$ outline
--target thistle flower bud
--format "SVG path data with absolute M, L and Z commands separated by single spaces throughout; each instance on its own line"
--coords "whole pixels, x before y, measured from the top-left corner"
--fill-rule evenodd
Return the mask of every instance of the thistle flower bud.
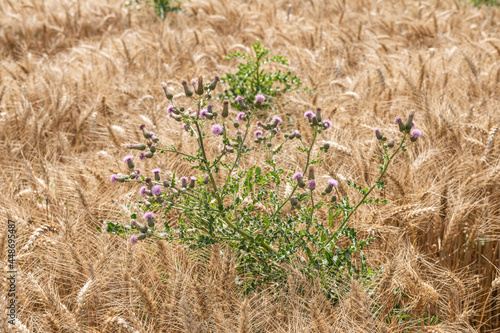
M 417 129 L 413 129 L 415 130 L 412 130 L 410 140 L 412 141 L 410 142 L 415 142 L 421 135 L 421 131 Z
M 207 112 L 209 113 L 213 113 L 212 105 L 210 102 L 207 106 Z
M 307 184 L 307 185 L 310 190 L 314 190 L 315 189 L 317 184 L 315 179 L 312 179 L 308 181 Z
M 295 197 L 292 197 L 290 198 L 290 202 L 292 206 L 296 206 L 298 203 L 297 197 L 293 196 Z
M 203 180 L 203 184 L 207 185 L 209 182 L 209 176 L 210 175 L 206 174 Z
M 130 149 L 140 150 L 142 151 L 146 149 L 146 145 L 142 143 L 138 144 L 131 144 L 127 147 Z
M 147 237 L 146 233 L 141 233 L 138 237 L 137 235 L 137 240 L 143 240 Z
M 311 116 L 312 120 L 312 125 L 318 125 L 319 123 L 319 122 L 316 116 L 314 115 L 312 118 Z
M 246 110 L 247 108 L 245 104 L 242 96 L 238 96 L 236 99 L 236 100 L 238 103 L 241 110 Z
M 308 180 L 312 180 L 315 179 L 314 167 L 310 166 L 312 167 L 309 167 L 309 171 Z
M 170 183 L 166 180 L 163 182 L 163 186 L 167 188 L 170 187 Z
M 390 149 L 394 147 L 394 142 L 395 144 L 394 140 L 390 140 L 387 145 L 388 148 Z
M 132 155 L 129 155 L 124 158 L 124 162 L 128 164 L 129 169 L 134 169 L 134 165 L 132 161 L 133 157 Z
M 258 108 L 262 106 L 262 104 L 265 100 L 265 99 L 264 95 L 260 94 L 259 94 L 255 96 L 255 100 L 254 105 Z
M 184 79 L 182 82 L 182 85 L 184 89 L 185 93 L 187 97 L 191 97 L 193 95 L 193 91 L 190 90 L 186 81 Z
M 375 130 L 376 137 L 378 140 L 382 140 L 383 137 L 379 129 L 377 127 Z
M 331 200 L 332 203 L 336 202 L 337 198 L 336 195 L 332 195 Z
M 316 111 L 316 117 L 318 122 L 321 122 L 322 121 L 321 114 L 321 108 L 317 108 Z
M 223 118 L 227 118 L 229 114 L 229 101 L 225 100 L 223 103 L 223 109 L 221 114 Z
M 148 212 L 146 213 L 145 213 L 143 217 L 144 217 L 145 221 L 146 219 L 148 223 L 148 226 L 152 228 L 153 226 L 154 228 L 154 214 L 152 212 Z
M 273 128 L 271 131 L 272 135 L 276 135 L 278 131 L 276 128 Z
M 201 96 L 204 93 L 203 80 L 202 76 L 200 75 L 198 79 L 197 85 L 196 94 Z
M 181 177 L 181 187 L 183 188 L 187 188 L 188 184 L 187 181 L 188 183 L 188 178 L 186 177 Z
M 124 182 L 128 177 L 124 175 L 120 174 L 116 174 L 118 175 L 114 175 L 114 180 L 118 182 Z M 113 176 L 112 178 L 112 183 L 113 181 Z
M 330 149 L 330 144 L 329 143 L 325 143 L 323 146 L 323 150 L 324 148 L 325 152 L 328 151 L 329 147 Z
M 293 133 L 295 133 L 295 137 L 298 139 L 302 138 L 301 137 L 300 131 L 299 133 L 297 130 Z
M 295 133 L 292 132 L 291 134 L 285 134 L 285 138 L 287 138 L 291 140 L 293 140 L 295 137 Z
M 152 158 L 154 155 L 154 153 L 150 151 L 151 152 L 146 153 L 145 156 L 147 158 Z
M 220 80 L 219 76 L 215 76 L 209 87 L 209 89 L 213 91 L 214 90 L 216 89 L 217 85 L 217 84 Z
M 153 145 L 151 145 L 150 148 L 149 148 L 152 153 L 155 153 L 156 151 L 156 147 Z
M 235 128 L 239 128 L 239 123 L 238 122 L 234 122 L 233 125 Z
M 172 100 L 173 96 L 173 94 L 169 91 L 165 82 L 162 82 L 162 87 L 164 91 L 165 95 L 168 100 Z
M 196 177 L 192 176 L 190 178 L 189 188 L 193 189 L 195 187 Z
M 405 129 L 408 131 L 410 131 L 411 130 L 414 117 L 414 111 L 411 111 L 408 117 L 408 119 L 405 125 Z
M 146 139 L 150 139 L 151 137 L 151 136 L 150 132 L 146 130 L 146 126 L 145 125 L 141 125 L 140 127 L 141 131 L 142 129 L 143 135 Z

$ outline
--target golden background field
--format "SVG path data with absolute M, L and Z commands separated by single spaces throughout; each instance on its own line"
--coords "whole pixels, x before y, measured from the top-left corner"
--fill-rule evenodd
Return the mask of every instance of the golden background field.
M 361 0 L 343 1 L 228 1 L 184 1 L 185 14 L 170 14 L 161 22 L 149 8 L 125 7 L 124 1 L 0 0 L 0 222 L 4 227 L 8 217 L 18 222 L 17 260 L 20 332 L 156 332 L 159 323 L 162 332 L 203 332 L 209 323 L 213 332 L 330 332 L 453 332 L 498 331 L 500 307 L 500 274 L 500 162 L 500 10 L 486 7 L 479 9 L 460 1 Z M 317 177 L 351 179 L 363 185 L 376 179 L 378 162 L 374 130 L 377 126 L 389 139 L 398 135 L 393 119 L 415 110 L 415 124 L 424 134 L 406 155 L 398 156 L 386 176 L 388 205 L 364 206 L 351 221 L 363 236 L 369 233 L 377 237 L 366 253 L 371 266 L 386 268 L 371 295 L 355 281 L 336 306 L 330 305 L 314 285 L 307 286 L 304 296 L 294 292 L 275 297 L 264 292 L 243 298 L 235 283 L 234 261 L 231 256 L 220 257 L 217 251 L 207 252 L 205 260 L 171 244 L 133 245 L 126 239 L 95 230 L 104 220 L 129 223 L 127 208 L 137 197 L 138 185 L 109 183 L 110 174 L 124 171 L 125 143 L 142 142 L 138 126 L 144 123 L 167 142 L 193 150 L 195 144 L 165 112 L 166 103 L 160 83 L 165 81 L 183 101 L 180 81 L 235 72 L 237 62 L 222 60 L 229 52 L 246 51 L 257 38 L 276 55 L 282 55 L 290 61 L 290 68 L 317 94 L 295 93 L 281 97 L 284 106 L 273 112 L 287 119 L 285 129 L 297 127 L 308 136 L 302 112 L 320 106 L 335 125 L 319 139 L 333 143 L 323 168 L 317 168 Z M 147 171 L 155 167 L 188 175 L 188 165 L 170 154 L 138 166 Z M 284 149 L 280 163 L 287 168 L 301 165 L 303 158 L 290 146 Z M 406 321 L 394 315 L 393 304 L 399 304 L 413 317 Z M 288 288 L 297 285 L 303 277 L 291 271 Z M 5 231 L 1 239 L 2 261 L 6 263 Z M 430 314 L 440 317 L 439 325 L 422 319 Z M 375 312 L 374 302 L 384 305 L 379 313 Z M 346 185 L 341 189 L 356 197 Z M 210 147 L 219 149 L 214 139 Z

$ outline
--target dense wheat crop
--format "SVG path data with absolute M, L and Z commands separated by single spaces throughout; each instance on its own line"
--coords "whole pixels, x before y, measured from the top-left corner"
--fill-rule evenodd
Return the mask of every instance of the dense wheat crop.
M 0 165 L 1 267 L 7 272 L 6 241 L 8 218 L 17 221 L 17 284 L 19 332 L 204 332 L 328 332 L 494 332 L 500 327 L 500 21 L 500 10 L 486 7 L 479 9 L 460 1 L 360 0 L 318 1 L 213 0 L 185 1 L 183 14 L 170 14 L 161 22 L 150 9 L 137 10 L 117 0 L 0 0 Z M 125 238 L 96 230 L 104 221 L 129 222 L 126 206 L 136 200 L 137 186 L 110 184 L 109 175 L 123 170 L 124 144 L 139 141 L 142 122 L 168 138 L 169 143 L 186 146 L 194 143 L 165 113 L 166 102 L 159 82 L 166 81 L 182 99 L 180 80 L 234 72 L 236 63 L 222 60 L 229 52 L 244 51 L 256 40 L 290 60 L 291 69 L 317 94 L 295 93 L 283 96 L 276 113 L 284 118 L 289 129 L 298 128 L 308 136 L 302 115 L 305 110 L 320 106 L 334 125 L 321 139 L 332 143 L 324 166 L 317 174 L 369 184 L 378 175 L 374 126 L 391 136 L 397 132 L 392 119 L 415 109 L 415 121 L 424 134 L 408 153 L 398 158 L 385 178 L 387 205 L 366 206 L 356 213 L 351 224 L 362 234 L 372 234 L 376 238 L 366 251 L 369 265 L 381 271 L 369 286 L 353 280 L 335 305 L 326 299 L 317 285 L 306 282 L 299 272 L 292 270 L 282 295 L 264 291 L 244 296 L 238 289 L 234 256 L 215 248 L 195 253 L 171 243 L 140 243 L 134 246 Z M 170 155 L 147 165 L 181 173 L 189 167 L 176 156 Z M 283 150 L 279 162 L 284 165 L 299 165 L 302 159 L 294 150 Z M 7 280 L 1 285 L 2 314 L 6 307 Z M 346 185 L 339 189 L 355 196 Z M 245 163 L 260 163 L 258 157 Z

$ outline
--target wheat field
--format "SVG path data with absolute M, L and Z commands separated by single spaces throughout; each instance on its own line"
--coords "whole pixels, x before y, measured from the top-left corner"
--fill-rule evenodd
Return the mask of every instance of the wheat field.
M 17 222 L 17 326 L 1 321 L 4 332 L 467 332 L 500 332 L 500 9 L 488 7 L 477 8 L 459 0 L 336 0 L 238 0 L 183 1 L 184 13 L 169 13 L 165 21 L 159 20 L 152 9 L 126 5 L 120 0 L 0 0 L 0 207 L 2 276 L 7 276 L 7 218 Z M 308 135 L 302 115 L 305 110 L 321 107 L 334 126 L 320 138 L 332 146 L 318 175 L 353 180 L 360 184 L 372 184 L 378 173 L 377 146 L 373 130 L 376 126 L 389 136 L 398 134 L 393 119 L 415 110 L 415 122 L 424 135 L 408 152 L 397 157 L 384 180 L 388 184 L 383 194 L 390 204 L 362 207 L 350 223 L 359 233 L 376 237 L 366 250 L 369 265 L 381 270 L 370 286 L 352 279 L 336 304 L 327 301 L 316 283 L 310 283 L 297 271 L 290 269 L 288 284 L 278 293 L 266 290 L 244 295 L 238 287 L 234 252 L 216 247 L 193 253 L 179 245 L 161 242 L 130 244 L 129 239 L 97 230 L 106 221 L 130 223 L 127 206 L 136 201 L 137 185 L 109 183 L 109 175 L 122 171 L 128 143 L 141 142 L 139 124 L 145 124 L 173 144 L 195 150 L 195 144 L 165 112 L 167 104 L 160 83 L 164 80 L 182 101 L 181 81 L 235 72 L 237 62 L 222 59 L 232 51 L 248 52 L 256 39 L 290 61 L 290 69 L 317 93 L 296 92 L 281 96 L 280 107 L 271 112 L 288 119 L 285 124 Z M 183 173 L 190 167 L 176 156 L 167 155 L 143 165 Z M 279 162 L 284 165 L 301 165 L 304 157 L 285 147 Z M 6 318 L 8 281 L 4 279 L 0 287 L 2 318 Z M 345 184 L 339 189 L 355 196 Z M 244 163 L 260 163 L 257 158 Z

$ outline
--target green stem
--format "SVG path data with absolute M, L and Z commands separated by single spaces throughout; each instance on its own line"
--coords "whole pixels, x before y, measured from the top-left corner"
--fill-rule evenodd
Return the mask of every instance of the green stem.
M 390 163 L 398 151 L 400 150 L 404 143 L 406 138 L 405 134 L 402 141 L 394 153 L 389 157 L 384 164 L 382 171 L 378 179 L 364 195 L 358 203 L 344 219 L 339 227 L 333 234 L 326 242 L 318 251 L 323 251 L 330 242 L 338 237 L 338 235 L 348 223 L 349 219 L 364 201 L 373 190 L 376 186 L 378 182 L 382 179 L 387 170 Z

